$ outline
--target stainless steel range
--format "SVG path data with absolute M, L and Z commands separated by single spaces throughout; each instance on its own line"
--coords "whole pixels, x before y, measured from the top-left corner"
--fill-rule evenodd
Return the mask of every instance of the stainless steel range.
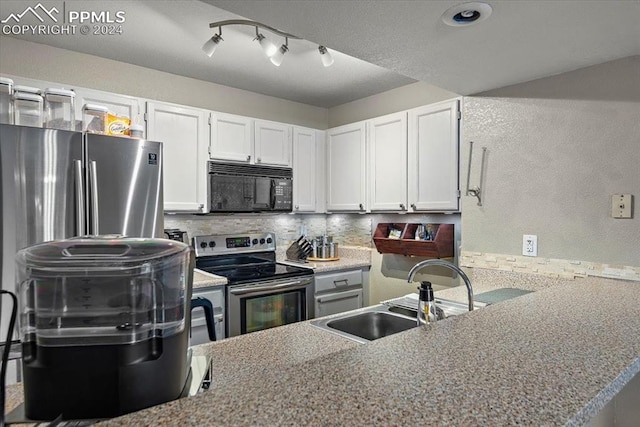
M 196 268 L 206 272 L 227 278 L 225 314 L 226 336 L 231 337 L 313 318 L 313 270 L 276 262 L 276 241 L 274 232 L 259 234 L 213 235 L 195 236 L 193 242 L 196 253 Z

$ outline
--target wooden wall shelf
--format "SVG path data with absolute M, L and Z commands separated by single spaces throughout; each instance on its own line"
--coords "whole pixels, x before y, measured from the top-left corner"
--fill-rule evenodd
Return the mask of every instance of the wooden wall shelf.
M 416 231 L 421 224 L 417 223 L 379 223 L 377 226 L 373 236 L 374 243 L 379 253 L 383 254 L 387 253 L 432 258 L 446 258 L 454 256 L 454 224 L 429 224 L 434 231 L 432 240 L 415 240 Z M 393 230 L 401 230 L 399 238 L 389 238 L 389 233 Z

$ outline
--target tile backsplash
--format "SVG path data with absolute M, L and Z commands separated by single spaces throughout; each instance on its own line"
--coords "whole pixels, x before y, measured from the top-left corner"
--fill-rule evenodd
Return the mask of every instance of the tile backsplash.
M 540 257 L 530 257 L 514 255 L 487 253 L 480 252 L 462 251 L 460 262 L 461 266 L 513 272 L 529 273 L 557 278 L 570 279 L 592 276 L 636 281 L 640 281 L 640 267 L 636 267 L 576 260 L 556 259 Z

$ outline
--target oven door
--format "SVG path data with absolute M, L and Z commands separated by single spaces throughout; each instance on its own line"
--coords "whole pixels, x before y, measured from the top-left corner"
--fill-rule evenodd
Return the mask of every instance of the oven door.
M 227 291 L 228 302 L 227 319 L 228 336 L 230 337 L 297 322 L 313 318 L 313 277 L 308 277 L 283 280 L 228 286 Z

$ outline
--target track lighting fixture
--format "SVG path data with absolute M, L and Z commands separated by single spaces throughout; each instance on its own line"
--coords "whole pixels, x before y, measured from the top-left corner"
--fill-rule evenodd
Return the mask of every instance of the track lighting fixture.
M 319 46 L 318 49 L 320 53 L 321 57 L 322 65 L 323 63 L 324 67 L 328 67 L 332 65 L 334 61 L 334 59 L 325 46 Z
M 272 63 L 276 66 L 280 66 L 283 60 L 284 56 L 284 55 L 288 50 L 288 38 L 285 38 L 285 42 L 276 52 L 270 59 Z
M 283 63 L 284 56 L 289 50 L 288 39 L 301 39 L 301 38 L 291 34 L 283 32 L 272 27 L 256 21 L 237 19 L 209 23 L 210 28 L 218 28 L 218 33 L 206 41 L 202 48 L 207 55 L 211 57 L 222 40 L 222 26 L 229 25 L 242 25 L 255 27 L 256 36 L 253 40 L 258 42 L 266 55 L 275 66 L 279 66 Z M 267 30 L 279 36 L 284 37 L 285 41 L 279 48 L 259 31 L 259 28 Z M 325 67 L 333 65 L 334 59 L 325 46 L 318 46 L 322 62 Z
M 278 49 L 277 49 L 276 45 L 269 40 L 262 34 L 258 32 L 258 28 L 256 25 L 256 38 L 253 40 L 257 40 L 261 46 L 266 56 L 270 58 L 276 53 Z
M 210 57 L 212 56 L 219 44 L 223 40 L 221 36 L 221 31 L 219 31 L 219 34 L 216 34 L 206 41 L 202 48 L 205 53 Z

